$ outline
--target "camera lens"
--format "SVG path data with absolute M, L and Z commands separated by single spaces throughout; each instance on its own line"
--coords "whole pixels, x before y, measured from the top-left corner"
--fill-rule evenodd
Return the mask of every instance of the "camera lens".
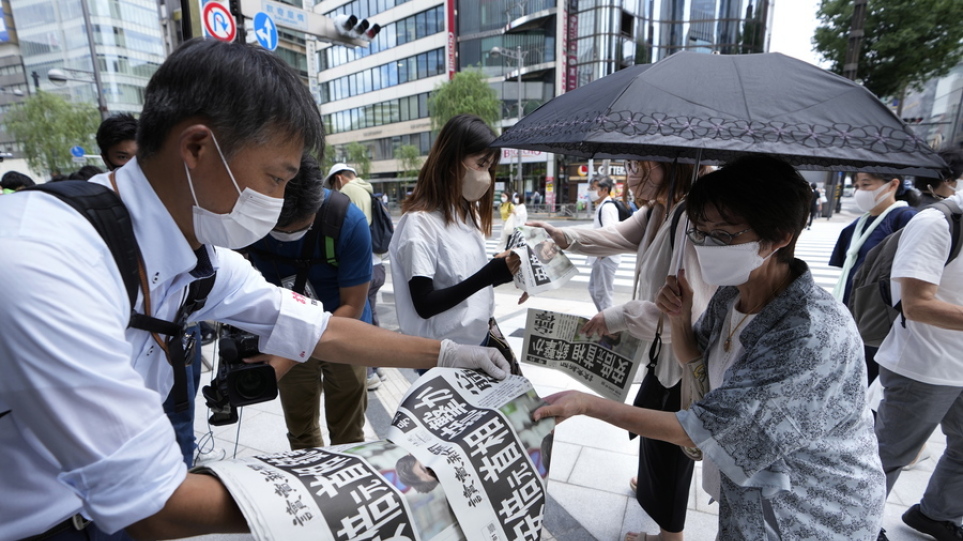
M 234 381 L 235 385 L 235 390 L 238 397 L 244 400 L 252 400 L 260 398 L 268 392 L 269 383 L 263 376 L 263 372 L 256 370 L 246 370 L 237 373 Z

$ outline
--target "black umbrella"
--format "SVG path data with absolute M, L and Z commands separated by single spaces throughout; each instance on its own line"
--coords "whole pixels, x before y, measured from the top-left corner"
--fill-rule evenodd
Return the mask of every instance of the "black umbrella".
M 629 67 L 548 101 L 494 141 L 495 146 L 605 159 L 677 160 L 688 163 L 720 164 L 749 153 L 775 154 L 800 169 L 820 169 L 932 175 L 945 165 L 934 151 L 870 92 L 857 84 L 808 63 L 777 53 L 746 55 L 722 55 L 680 52 L 656 63 Z

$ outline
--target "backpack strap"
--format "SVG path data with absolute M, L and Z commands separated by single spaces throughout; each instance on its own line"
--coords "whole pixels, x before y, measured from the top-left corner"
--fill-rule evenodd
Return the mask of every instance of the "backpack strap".
M 140 258 L 140 251 L 134 235 L 131 217 L 121 199 L 113 190 L 100 184 L 83 181 L 62 181 L 35 185 L 22 191 L 40 191 L 54 196 L 73 208 L 87 219 L 106 243 L 117 265 L 130 301 L 130 310 L 133 317 L 137 294 L 139 277 L 138 272 L 138 262 Z
M 956 258 L 961 252 L 963 236 L 961 233 L 961 218 L 963 218 L 963 209 L 960 208 L 955 201 L 947 199 L 938 202 L 931 206 L 938 208 L 943 212 L 949 224 L 951 235 L 951 251 L 945 264 L 948 264 Z

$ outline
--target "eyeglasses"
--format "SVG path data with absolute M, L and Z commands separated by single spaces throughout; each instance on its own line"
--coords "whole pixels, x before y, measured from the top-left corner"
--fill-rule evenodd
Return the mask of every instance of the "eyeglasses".
M 726 246 L 731 245 L 735 238 L 751 230 L 752 228 L 745 229 L 736 233 L 732 233 L 722 230 L 714 230 L 710 232 L 705 232 L 695 228 L 691 228 L 686 233 L 687 237 L 694 245 L 703 246 Z

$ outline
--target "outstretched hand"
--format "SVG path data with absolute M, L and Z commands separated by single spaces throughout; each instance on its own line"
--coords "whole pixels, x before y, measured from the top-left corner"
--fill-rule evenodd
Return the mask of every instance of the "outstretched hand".
M 546 222 L 538 221 L 529 221 L 524 225 L 532 227 L 538 227 L 544 229 L 559 248 L 564 249 L 569 248 L 569 244 L 562 230 Z
M 511 250 L 507 250 L 503 252 L 496 255 L 495 258 L 504 258 L 509 270 L 512 275 L 516 274 L 519 270 L 521 265 L 521 261 L 520 257 L 516 253 Z
M 533 419 L 536 421 L 549 417 L 554 417 L 558 424 L 573 416 L 586 414 L 590 397 L 584 393 L 577 391 L 564 391 L 545 397 L 544 400 L 550 404 L 539 408 L 533 412 Z
M 610 335 L 607 326 L 603 312 L 599 312 L 589 320 L 582 328 L 580 332 L 585 335 L 590 337 L 597 334 L 599 336 L 605 336 Z
M 448 339 L 443 339 L 441 345 L 437 366 L 442 367 L 475 369 L 479 369 L 495 379 L 504 380 L 511 371 L 509 364 L 497 349 L 479 346 L 471 346 L 458 344 Z
M 677 276 L 667 276 L 665 285 L 659 291 L 656 302 L 658 308 L 672 320 L 691 321 L 691 314 L 693 298 L 693 291 L 686 278 L 684 269 L 680 269 Z

